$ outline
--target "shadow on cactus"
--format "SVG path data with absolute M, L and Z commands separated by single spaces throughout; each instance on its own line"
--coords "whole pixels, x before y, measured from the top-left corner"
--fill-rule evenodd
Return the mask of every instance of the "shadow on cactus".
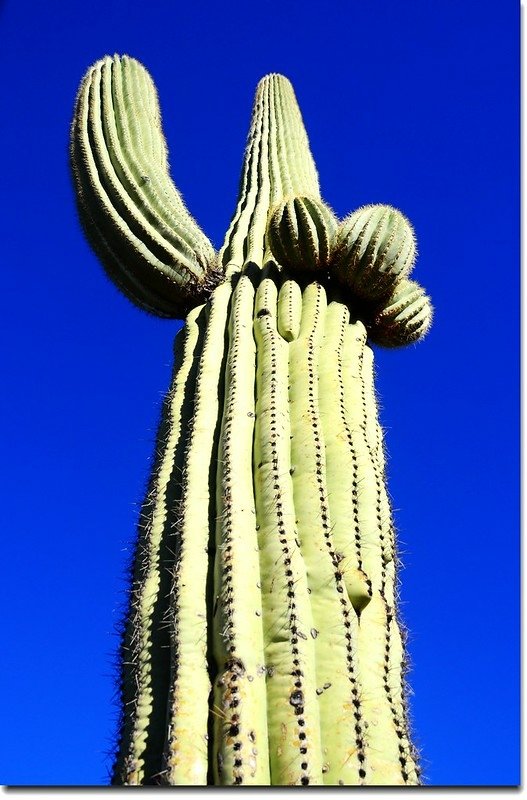
M 429 328 L 433 311 L 424 290 L 409 277 L 416 251 L 413 230 L 404 215 L 387 205 L 364 206 L 340 223 L 320 196 L 317 173 L 291 85 L 283 76 L 271 74 L 258 84 L 236 211 L 219 254 L 191 217 L 170 177 L 156 91 L 147 71 L 131 57 L 104 57 L 89 70 L 79 90 L 72 127 L 71 161 L 79 209 L 86 235 L 112 279 L 133 302 L 160 316 L 186 319 L 177 339 L 174 377 L 164 404 L 155 465 L 140 522 L 121 657 L 121 722 L 112 783 L 130 785 L 405 785 L 420 783 L 416 753 L 410 737 L 405 690 L 405 649 L 396 604 L 396 542 L 385 478 L 383 435 L 377 417 L 370 341 L 390 348 L 418 341 Z

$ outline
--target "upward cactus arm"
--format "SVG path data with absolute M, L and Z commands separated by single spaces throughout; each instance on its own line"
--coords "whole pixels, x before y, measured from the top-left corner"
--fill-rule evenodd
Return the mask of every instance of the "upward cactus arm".
M 204 299 L 220 278 L 213 247 L 185 209 L 180 196 L 170 180 L 166 158 L 166 147 L 160 126 L 156 92 L 143 67 L 127 57 L 111 59 L 107 57 L 93 66 L 86 76 L 79 91 L 72 129 L 71 155 L 79 209 L 88 238 L 114 281 L 135 302 L 160 316 L 180 316 Z

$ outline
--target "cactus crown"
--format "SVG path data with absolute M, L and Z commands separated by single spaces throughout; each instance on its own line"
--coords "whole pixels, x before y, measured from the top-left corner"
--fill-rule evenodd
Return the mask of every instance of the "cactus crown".
M 261 80 L 257 88 L 249 136 L 243 163 L 237 207 L 219 254 L 188 212 L 170 176 L 156 90 L 147 70 L 134 58 L 116 56 L 101 59 L 87 72 L 78 94 L 72 127 L 71 162 L 81 220 L 88 239 L 113 281 L 134 303 L 159 316 L 181 317 L 208 298 L 214 286 L 253 265 L 260 268 L 271 259 L 283 271 L 315 276 L 352 308 L 354 317 L 363 321 L 373 342 L 394 347 L 422 338 L 432 317 L 431 302 L 420 287 L 420 325 L 401 316 L 395 328 L 385 322 L 407 279 L 415 258 L 415 241 L 410 223 L 396 209 L 381 205 L 363 207 L 339 223 L 330 208 L 321 200 L 317 172 L 292 86 L 285 77 L 272 73 Z

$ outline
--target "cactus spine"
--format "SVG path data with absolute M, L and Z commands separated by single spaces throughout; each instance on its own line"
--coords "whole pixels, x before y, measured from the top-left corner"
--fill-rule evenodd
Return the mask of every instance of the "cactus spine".
M 340 224 L 320 197 L 317 174 L 292 88 L 284 77 L 270 74 L 258 85 L 235 213 L 219 255 L 188 213 L 170 178 L 155 89 L 145 69 L 132 58 L 105 58 L 89 70 L 80 88 L 72 128 L 71 158 L 80 214 L 88 238 L 116 283 L 135 303 L 162 316 L 187 316 L 176 340 L 175 372 L 164 406 L 153 475 L 141 515 L 127 619 L 122 642 L 122 721 L 113 775 L 114 784 L 222 785 L 419 784 L 419 772 L 409 735 L 404 684 L 405 653 L 396 607 L 396 552 L 390 506 L 385 486 L 383 439 L 377 416 L 370 339 L 391 347 L 420 339 L 431 322 L 431 305 L 420 286 L 407 278 L 414 243 L 405 219 L 389 207 L 367 207 Z

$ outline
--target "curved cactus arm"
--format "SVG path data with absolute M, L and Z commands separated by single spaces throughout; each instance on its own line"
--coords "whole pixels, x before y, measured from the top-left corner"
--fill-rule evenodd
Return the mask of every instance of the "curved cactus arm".
M 228 332 L 229 342 L 225 376 L 224 410 L 218 451 L 216 549 L 212 623 L 217 674 L 214 683 L 214 738 L 213 767 L 216 784 L 266 785 L 270 783 L 267 721 L 266 676 L 262 621 L 262 607 L 258 539 L 252 472 L 252 448 L 255 418 L 255 343 L 252 335 L 254 288 L 249 278 L 241 275 L 233 292 Z
M 287 195 L 295 194 L 319 197 L 318 178 L 300 113 L 290 82 L 281 75 L 272 74 L 267 76 L 258 84 L 246 151 L 244 158 L 237 209 L 230 225 L 220 257 L 228 273 L 239 271 L 246 264 L 255 263 L 261 266 L 264 260 L 265 235 L 269 209 Z
M 166 700 L 169 683 L 169 641 L 166 618 L 168 610 L 167 593 L 168 564 L 171 560 L 173 541 L 173 509 L 177 501 L 185 435 L 192 413 L 196 357 L 200 351 L 204 328 L 205 309 L 201 306 L 189 315 L 176 343 L 176 371 L 164 408 L 164 421 L 158 437 L 159 451 L 148 497 L 143 509 L 135 558 L 135 572 L 133 576 L 128 623 L 123 634 L 121 680 L 122 707 L 126 710 L 114 770 L 114 782 L 129 785 L 147 783 L 160 768 L 165 732 Z
M 88 239 L 100 257 L 110 276 L 129 298 L 147 310 L 162 316 L 178 317 L 204 300 L 220 279 L 214 248 L 187 211 L 169 176 L 165 141 L 161 130 L 157 97 L 153 83 L 142 66 L 131 58 L 115 56 L 102 59 L 89 70 L 80 87 L 73 119 L 71 141 L 71 161 L 80 215 Z
M 254 450 L 254 479 L 260 554 L 265 649 L 268 679 L 267 696 L 271 780 L 274 785 L 305 785 L 322 783 L 322 766 L 319 717 L 316 690 L 314 642 L 309 632 L 313 626 L 305 565 L 301 553 L 296 524 L 290 458 L 290 428 L 288 404 L 288 346 L 279 334 L 276 326 L 277 290 L 274 280 L 263 277 L 256 294 L 254 328 L 257 345 L 256 418 Z

